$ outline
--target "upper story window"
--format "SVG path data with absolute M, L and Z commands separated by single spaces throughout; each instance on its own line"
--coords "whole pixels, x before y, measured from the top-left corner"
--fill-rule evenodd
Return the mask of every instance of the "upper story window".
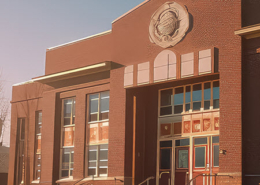
M 37 111 L 36 113 L 36 117 L 35 132 L 35 159 L 34 164 L 35 162 L 34 171 L 34 179 L 36 180 L 40 180 L 41 168 L 41 138 L 42 122 L 42 113 L 41 111 Z
M 109 91 L 105 91 L 97 94 L 93 94 L 89 95 L 89 122 L 99 121 L 104 120 L 108 120 L 109 118 Z
M 108 172 L 108 144 L 109 122 L 109 102 L 110 96 L 109 91 L 101 92 L 100 93 L 92 94 L 88 96 L 89 104 L 89 110 L 88 129 L 89 133 L 87 135 L 87 142 L 88 144 L 86 149 L 86 153 L 88 161 L 87 167 L 86 172 L 87 170 L 87 176 L 107 176 Z
M 62 102 L 62 109 L 61 130 L 61 154 L 60 177 L 63 178 L 73 176 L 74 153 L 74 142 L 75 122 L 75 106 L 76 102 L 75 98 L 70 98 L 68 99 L 64 99 Z
M 160 90 L 160 116 L 176 114 L 187 113 L 192 111 L 196 111 L 216 109 L 219 108 L 219 81 L 211 81 L 213 82 L 208 82 L 189 85 L 178 87 L 173 88 L 164 90 Z

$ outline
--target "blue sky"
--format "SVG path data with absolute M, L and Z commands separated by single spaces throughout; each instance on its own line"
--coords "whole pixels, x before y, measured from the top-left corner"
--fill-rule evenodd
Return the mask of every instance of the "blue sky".
M 29 80 L 34 77 L 44 75 L 45 67 L 45 54 L 47 48 L 82 38 L 111 29 L 111 22 L 123 14 L 144 1 L 145 0 L 54 0 L 28 0 L 24 1 L 6 0 L 0 1 L 0 68 L 2 72 L 2 78 L 4 82 L 5 97 L 11 100 L 11 90 L 13 84 Z

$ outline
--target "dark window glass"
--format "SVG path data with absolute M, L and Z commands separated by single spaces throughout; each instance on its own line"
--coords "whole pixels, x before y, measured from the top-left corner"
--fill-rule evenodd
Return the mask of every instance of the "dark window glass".
M 213 137 L 212 138 L 212 143 L 219 143 L 219 136 L 215 136 Z
M 201 101 L 202 99 L 202 97 L 201 84 L 196 84 L 198 85 L 193 85 L 193 101 Z
M 170 169 L 171 163 L 171 149 L 161 149 L 161 158 L 160 169 Z
M 204 110 L 209 110 L 210 108 L 210 101 L 204 101 Z
M 185 99 L 185 103 L 190 103 L 191 101 L 191 87 L 190 86 L 186 86 Z
M 107 174 L 107 168 L 99 168 L 99 173 L 100 175 L 105 174 Z
M 160 115 L 163 116 L 164 115 L 168 115 L 172 114 L 172 107 L 164 107 L 160 108 Z
M 207 137 L 203 138 L 195 138 L 194 141 L 195 146 L 196 145 L 203 144 L 207 144 Z
M 205 166 L 205 147 L 195 147 L 195 167 L 200 168 L 204 168 Z
M 176 140 L 175 143 L 176 146 L 188 146 L 189 144 L 189 139 L 182 139 L 180 140 Z
M 89 117 L 89 121 L 97 121 L 98 119 L 98 114 L 97 113 L 95 114 L 90 114 Z
M 189 111 L 190 109 L 190 102 L 189 104 L 185 104 L 185 111 Z
M 160 143 L 160 147 L 172 147 L 172 141 L 161 141 Z
M 21 126 L 21 140 L 24 140 L 25 138 L 25 119 L 22 119 Z
M 174 114 L 178 114 L 183 112 L 183 105 L 178 105 L 174 106 Z
M 104 113 L 100 113 L 100 120 L 104 120 L 109 118 L 109 112 L 102 112 Z
M 219 100 L 213 100 L 213 107 L 214 109 L 219 108 Z
M 218 167 L 219 165 L 219 145 L 214 145 L 213 148 L 214 152 L 213 150 L 214 154 L 213 159 L 214 167 Z
M 69 176 L 69 170 L 62 170 L 62 174 L 61 175 L 62 177 L 66 177 Z
M 201 102 L 193 102 L 193 110 L 200 110 L 201 106 Z
M 89 176 L 96 175 L 96 168 L 89 168 L 88 170 L 88 174 Z
M 172 96 L 173 92 L 172 94 L 172 89 L 167 90 L 161 91 L 161 106 L 164 106 L 171 105 L 172 100 Z

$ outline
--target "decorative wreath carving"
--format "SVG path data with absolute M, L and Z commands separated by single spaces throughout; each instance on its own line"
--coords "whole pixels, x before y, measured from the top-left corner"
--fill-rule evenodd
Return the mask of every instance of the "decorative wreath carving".
M 151 42 L 156 44 L 164 48 L 170 47 L 176 45 L 185 35 L 189 27 L 189 15 L 186 9 L 177 3 L 175 2 L 167 2 L 163 5 L 152 15 L 149 28 L 150 40 Z

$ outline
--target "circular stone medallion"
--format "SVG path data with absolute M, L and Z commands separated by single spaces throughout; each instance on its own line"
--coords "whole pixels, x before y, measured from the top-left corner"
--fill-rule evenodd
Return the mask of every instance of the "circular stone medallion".
M 185 35 L 189 27 L 189 15 L 186 9 L 177 3 L 175 2 L 168 2 L 164 4 L 152 15 L 150 23 L 149 30 L 150 41 L 164 48 L 170 47 L 176 45 Z

